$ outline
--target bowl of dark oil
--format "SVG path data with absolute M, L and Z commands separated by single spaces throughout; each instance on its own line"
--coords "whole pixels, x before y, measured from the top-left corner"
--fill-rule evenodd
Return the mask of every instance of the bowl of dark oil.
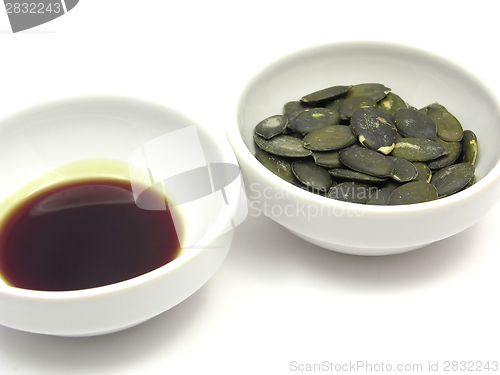
M 63 99 L 40 104 L 0 120 L 0 173 L 3 177 L 0 192 L 0 324 L 28 332 L 66 336 L 87 336 L 115 332 L 138 324 L 166 311 L 194 293 L 214 274 L 227 255 L 235 227 L 246 217 L 246 200 L 236 159 L 228 144 L 210 134 L 209 128 L 167 107 L 135 98 L 115 96 L 88 96 Z

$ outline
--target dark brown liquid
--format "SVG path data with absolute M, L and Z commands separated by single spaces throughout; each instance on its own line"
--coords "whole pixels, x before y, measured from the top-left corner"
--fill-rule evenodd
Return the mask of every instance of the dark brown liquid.
M 4 219 L 0 232 L 0 275 L 9 285 L 26 289 L 49 291 L 62 291 L 86 289 L 116 283 L 147 273 L 164 265 L 178 256 L 181 249 L 170 210 L 154 211 L 138 208 L 134 201 L 129 180 L 106 180 L 102 179 L 68 183 L 64 185 L 45 189 L 22 202 Z M 146 191 L 140 197 L 146 199 L 165 199 L 157 194 Z

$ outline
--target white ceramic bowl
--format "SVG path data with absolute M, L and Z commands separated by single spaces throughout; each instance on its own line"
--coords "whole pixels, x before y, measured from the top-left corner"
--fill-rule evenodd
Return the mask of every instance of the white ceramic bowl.
M 359 41 L 317 46 L 295 52 L 271 63 L 247 77 L 240 86 L 228 108 L 226 131 L 243 173 L 248 198 L 251 203 L 249 216 L 267 215 L 299 237 L 324 248 L 357 255 L 382 255 L 399 253 L 418 248 L 453 235 L 473 225 L 497 202 L 500 194 L 500 147 L 500 113 L 498 101 L 492 93 L 470 74 L 453 63 L 425 51 L 401 45 Z M 254 157 L 255 147 L 252 137 L 255 125 L 268 116 L 282 113 L 284 103 L 301 98 L 305 94 L 334 85 L 365 83 L 366 81 L 383 83 L 417 109 L 433 102 L 442 103 L 460 120 L 464 128 L 473 130 L 477 134 L 480 151 L 476 167 L 477 183 L 469 189 L 444 199 L 413 205 L 383 207 L 358 205 L 321 197 L 295 187 L 279 178 L 262 166 Z
M 45 291 L 27 290 L 9 286 L 0 277 L 0 324 L 24 331 L 63 336 L 82 336 L 102 334 L 122 330 L 152 318 L 179 303 L 196 291 L 213 275 L 225 258 L 232 240 L 234 226 L 245 217 L 246 200 L 242 206 L 240 196 L 243 187 L 236 159 L 228 143 L 224 140 L 216 139 L 202 126 L 166 107 L 132 98 L 100 96 L 66 99 L 45 103 L 23 111 L 0 121 L 0 174 L 3 182 L 0 187 L 0 204 L 9 202 L 8 198 L 20 190 L 27 194 L 26 186 L 36 186 L 33 181 L 43 182 L 47 176 L 53 176 L 55 180 L 65 178 L 62 166 L 69 162 L 93 159 L 112 159 L 132 168 L 140 175 L 140 168 L 149 168 L 156 182 L 166 178 L 168 173 L 180 166 L 188 169 L 214 163 L 231 167 L 226 178 L 227 186 L 193 201 L 173 207 L 184 226 L 182 237 L 184 253 L 169 263 L 146 274 L 121 282 L 95 288 L 72 291 Z M 114 170 L 106 170 L 105 163 L 84 171 L 85 176 L 96 173 L 113 174 Z M 140 165 L 143 154 L 149 159 L 145 165 Z M 191 137 L 179 137 L 185 130 Z

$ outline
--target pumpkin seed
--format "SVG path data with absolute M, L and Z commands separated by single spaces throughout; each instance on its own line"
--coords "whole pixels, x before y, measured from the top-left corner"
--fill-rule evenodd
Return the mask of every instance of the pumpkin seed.
M 339 112 L 340 114 L 340 107 L 344 101 L 345 99 L 342 97 L 341 97 L 331 101 L 326 104 L 325 103 L 325 108 L 335 112 Z
M 347 98 L 355 96 L 363 96 L 371 98 L 377 102 L 384 98 L 391 90 L 391 89 L 381 84 L 377 83 L 361 83 L 363 84 L 358 84 L 351 87 L 347 92 L 345 96 Z
M 467 162 L 473 165 L 475 165 L 478 153 L 478 148 L 477 137 L 473 131 L 469 130 L 464 130 L 463 137 L 461 142 L 462 146 L 462 153 L 460 159 L 461 162 Z
M 299 109 L 301 110 L 297 110 L 286 113 L 285 116 L 287 117 L 289 125 L 300 113 L 301 113 L 305 111 L 306 110 Z
M 267 152 L 275 155 L 287 157 L 303 157 L 311 155 L 312 151 L 305 149 L 302 144 L 302 140 L 288 135 L 279 135 L 268 140 L 255 134 L 254 136 L 254 140 L 258 147 Z
M 350 147 L 341 151 L 340 152 L 339 157 L 342 163 L 349 168 L 356 171 L 379 177 L 387 177 L 391 175 L 394 169 L 392 162 L 385 156 L 375 151 L 362 147 Z
M 372 150 L 378 151 L 384 154 L 389 154 L 393 149 L 395 145 L 397 134 L 397 130 L 388 116 L 376 108 L 360 108 L 355 111 L 351 118 L 351 127 L 353 128 L 353 132 L 357 135 L 361 144 L 366 147 Z
M 366 148 L 358 141 L 355 142 L 355 143 L 350 146 L 349 147 L 349 148 L 354 147 Z
M 296 132 L 304 135 L 327 126 L 334 125 L 338 125 L 340 122 L 340 116 L 337 112 L 333 112 L 327 109 L 323 108 L 314 108 L 312 109 L 308 109 L 301 112 L 294 118 L 289 122 L 289 127 Z
M 436 139 L 437 130 L 436 125 L 432 119 L 424 113 L 410 109 L 402 108 L 395 112 L 394 117 L 394 122 L 397 129 L 404 137 L 415 138 L 424 138 L 432 140 Z
M 336 98 L 341 96 L 347 92 L 351 86 L 338 85 L 320 90 L 309 94 L 304 96 L 300 100 L 305 103 L 312 105 L 320 105 L 332 100 Z
M 303 140 L 303 136 L 300 134 L 296 133 L 292 130 L 290 128 L 286 128 L 285 132 L 282 134 L 287 135 L 296 138 L 302 141 Z
M 457 118 L 447 111 L 443 106 L 432 105 L 427 107 L 426 114 L 435 122 L 437 129 L 437 133 L 438 137 L 445 141 L 450 142 L 461 141 L 463 134 L 463 130 L 461 125 Z
M 302 111 L 308 109 L 312 108 L 311 107 L 302 102 L 298 101 L 290 101 L 285 104 L 283 110 L 283 114 L 286 115 L 296 111 Z
M 326 126 L 310 133 L 305 136 L 303 140 L 303 146 L 308 149 L 315 151 L 329 151 L 342 149 L 356 142 L 356 138 L 349 127 L 341 125 L 335 125 L 331 126 Z
M 435 186 L 438 192 L 439 197 L 447 196 L 459 191 L 463 188 L 473 179 L 475 170 L 474 166 L 469 163 L 459 163 L 444 168 L 434 173 L 431 180 L 431 184 Z
M 413 181 L 402 185 L 394 190 L 390 196 L 388 204 L 391 205 L 396 205 L 413 204 L 425 202 L 435 200 L 438 198 L 438 193 L 436 189 L 432 184 L 422 181 Z
M 316 195 L 322 196 L 328 198 L 328 190 L 321 190 L 313 188 L 306 186 L 303 184 L 301 184 L 300 188 Z
M 297 182 L 293 183 L 292 184 L 297 187 L 301 189 L 309 191 L 314 193 L 315 191 L 312 189 L 310 189 L 302 183 L 301 182 L 297 180 Z
M 262 164 L 268 169 L 275 174 L 286 181 L 295 184 L 300 183 L 292 171 L 291 163 L 287 160 L 281 157 L 274 155 L 268 153 L 258 148 L 255 155 L 258 161 Z
M 339 157 L 339 153 L 338 151 L 334 151 L 332 152 L 313 152 L 312 155 L 316 164 L 323 167 L 330 168 L 336 168 L 343 167 L 343 165 L 340 160 Z
M 445 148 L 440 144 L 438 142 L 422 138 L 403 138 L 398 140 L 397 140 L 393 151 L 392 152 L 392 156 L 397 156 L 410 161 L 427 161 L 435 159 L 446 154 L 447 152 Z
M 386 97 L 380 100 L 377 104 L 377 108 L 384 112 L 389 114 L 392 115 L 399 109 L 404 108 L 408 108 L 407 104 L 402 98 L 395 94 L 391 92 L 389 92 L 386 96 Z
M 462 190 L 464 190 L 468 188 L 476 183 L 476 176 L 474 176 L 464 187 Z
M 258 123 L 255 129 L 255 133 L 267 139 L 269 139 L 275 136 L 284 132 L 288 124 L 288 120 L 286 116 L 282 115 L 275 115 L 267 118 Z
M 418 174 L 416 178 L 415 177 L 415 181 L 422 181 L 429 182 L 431 181 L 432 173 L 430 168 L 425 164 L 421 162 L 413 162 L 412 164 L 417 168 Z
M 399 182 L 406 182 L 414 180 L 418 176 L 418 171 L 416 167 L 412 163 L 405 159 L 398 157 L 390 156 L 386 156 L 393 164 L 394 170 L 390 177 Z
M 334 179 L 348 180 L 360 182 L 373 183 L 378 183 L 386 181 L 386 178 L 382 178 L 373 176 L 367 174 L 344 168 L 336 168 L 328 170 L 328 171 Z
M 462 148 L 462 144 L 459 142 L 446 142 L 437 137 L 436 141 L 442 145 L 447 150 L 447 154 L 444 155 L 433 160 L 429 161 L 427 165 L 432 169 L 440 169 L 448 166 L 452 164 L 457 160 L 460 155 Z
M 362 96 L 354 96 L 344 100 L 340 106 L 339 110 L 341 119 L 347 119 L 351 118 L 353 114 L 357 109 L 365 107 L 374 107 L 378 104 L 371 98 Z
M 393 191 L 401 185 L 395 181 L 391 180 L 392 181 L 387 183 L 381 187 L 373 191 L 368 200 L 365 204 L 372 205 L 387 205 L 389 201 L 389 198 Z
M 361 204 L 365 204 L 369 198 L 372 193 L 376 188 L 368 185 L 357 182 L 352 181 L 350 182 L 344 182 L 331 187 L 329 191 L 327 196 L 332 199 L 348 202 Z
M 426 113 L 429 108 L 435 108 L 440 109 L 446 111 L 448 111 L 445 106 L 444 106 L 437 102 L 435 102 L 433 103 L 428 105 L 420 109 L 420 111 Z
M 292 170 L 298 180 L 308 187 L 322 191 L 326 191 L 332 186 L 333 180 L 331 176 L 327 170 L 317 165 L 311 160 L 305 160 L 297 160 L 292 163 Z

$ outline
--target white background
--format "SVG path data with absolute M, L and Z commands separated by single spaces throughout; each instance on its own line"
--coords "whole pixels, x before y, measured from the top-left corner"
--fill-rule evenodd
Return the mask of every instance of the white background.
M 135 328 L 106 336 L 86 338 L 62 338 L 31 334 L 0 327 L 0 375 L 155 374 L 279 374 L 302 373 L 294 364 L 367 362 L 373 365 L 422 364 L 424 370 L 438 361 L 441 373 L 447 361 L 500 361 L 500 307 L 499 300 L 500 268 L 500 207 L 497 203 L 483 220 L 461 234 L 419 250 L 400 255 L 375 258 L 342 255 L 305 243 L 265 217 L 249 217 L 236 231 L 231 253 L 215 276 L 193 296 L 167 312 Z M 223 134 L 225 103 L 234 83 L 246 72 L 279 55 L 309 44 L 352 39 L 371 39 L 393 41 L 431 50 L 466 67 L 500 96 L 499 29 L 500 2 L 494 1 L 457 2 L 453 1 L 251 1 L 83 0 L 67 15 L 28 31 L 12 35 L 6 13 L 0 13 L 0 117 L 38 102 L 62 96 L 91 93 L 118 93 L 148 98 L 174 107 Z

